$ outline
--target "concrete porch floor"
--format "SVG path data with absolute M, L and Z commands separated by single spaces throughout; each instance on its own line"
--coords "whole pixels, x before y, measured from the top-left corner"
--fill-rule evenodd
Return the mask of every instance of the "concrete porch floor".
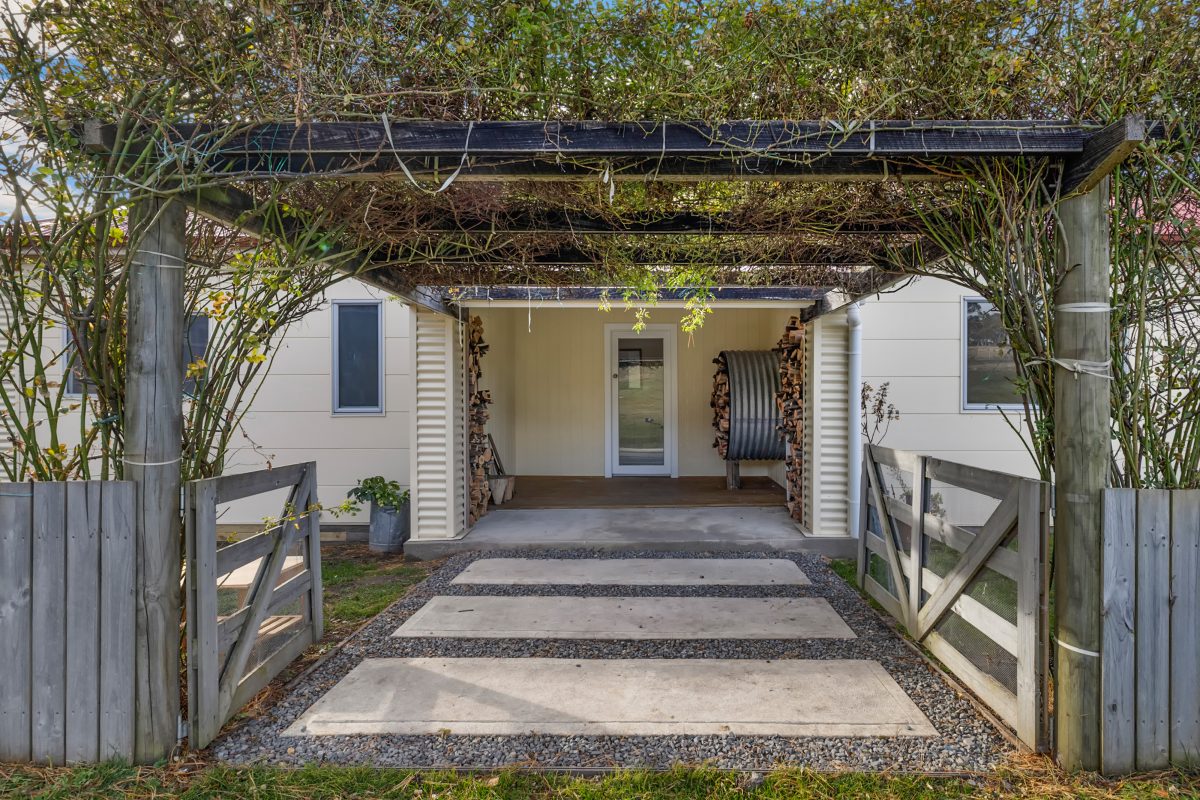
M 669 552 L 713 550 L 743 552 L 775 550 L 813 552 L 835 557 L 853 557 L 857 547 L 853 538 L 815 537 L 805 534 L 782 507 L 728 507 L 678 508 L 638 508 L 494 509 L 461 538 L 445 540 L 408 541 L 404 551 L 414 558 L 427 559 L 470 550 L 572 549 L 633 550 Z
M 609 478 L 593 476 L 547 476 L 521 475 L 516 478 L 516 490 L 513 497 L 503 504 L 506 509 L 636 508 L 676 508 L 730 506 L 756 506 L 779 507 L 786 503 L 785 490 L 767 476 L 746 476 L 742 478 L 742 489 L 728 490 L 725 476 L 687 476 L 676 478 L 649 476 L 620 476 Z

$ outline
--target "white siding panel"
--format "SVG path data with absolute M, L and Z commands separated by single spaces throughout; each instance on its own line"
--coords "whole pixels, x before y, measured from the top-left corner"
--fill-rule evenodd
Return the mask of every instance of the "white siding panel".
M 864 326 L 873 333 L 870 339 L 864 337 L 862 367 L 864 377 L 885 375 L 890 379 L 901 377 L 958 377 L 960 373 L 959 336 L 956 332 L 952 339 L 942 340 L 911 340 L 904 338 L 905 331 L 874 325 L 872 317 L 864 317 Z M 883 333 L 883 338 L 874 338 L 877 333 Z
M 277 446 L 301 445 L 316 450 L 355 449 L 383 449 L 404 450 L 408 448 L 409 428 L 406 411 L 394 411 L 388 414 L 389 424 L 380 426 L 377 415 L 340 415 L 332 418 L 327 410 L 312 411 L 294 410 L 256 410 L 246 415 L 244 424 L 260 441 L 272 443 Z
M 975 466 L 1035 477 L 1036 471 L 1022 441 L 998 410 L 963 411 L 961 396 L 961 349 L 963 298 L 975 294 L 948 281 L 927 277 L 916 280 L 898 292 L 867 299 L 863 304 L 863 381 L 875 387 L 890 382 L 889 401 L 897 407 L 901 418 L 893 423 L 880 443 L 887 447 L 920 452 Z M 1008 412 L 1009 418 L 1023 428 L 1022 413 Z
M 332 411 L 332 379 L 329 373 L 317 375 L 300 375 L 278 374 L 273 371 L 268 374 L 251 407 L 253 411 L 261 414 L 279 412 L 322 412 L 327 416 L 340 420 L 349 418 L 374 419 L 379 420 L 382 415 L 377 413 L 365 414 L 344 414 L 334 415 Z M 387 413 L 409 411 L 409 386 L 412 378 L 407 374 L 385 374 L 384 379 L 384 394 Z M 386 427 L 384 423 L 378 422 L 381 433 Z
M 412 336 L 414 347 L 410 464 L 413 539 L 453 538 L 461 528 L 461 519 L 457 513 L 454 471 L 456 438 L 453 425 L 455 400 L 454 356 L 457 321 L 435 313 L 414 309 L 412 313 Z
M 382 475 L 396 480 L 406 487 L 409 483 L 409 457 L 407 452 L 391 448 L 347 448 L 320 452 L 308 448 L 297 447 L 293 448 L 275 448 L 265 453 L 248 448 L 240 448 L 229 453 L 227 457 L 225 475 L 265 468 L 267 462 L 275 466 L 300 463 L 313 459 L 315 452 L 318 463 L 319 495 L 323 502 L 335 500 L 340 503 L 341 495 L 328 493 L 325 488 L 354 485 L 359 478 L 376 475 Z M 353 521 L 366 523 L 366 514 L 353 520 L 342 517 L 341 522 Z M 320 476 L 329 475 L 328 479 Z
M 811 447 L 810 470 L 806 475 L 809 492 L 809 501 L 806 508 L 806 523 L 812 533 L 819 536 L 849 536 L 848 424 L 848 327 L 845 311 L 818 317 L 809 327 L 812 377 L 806 429 L 806 442 Z

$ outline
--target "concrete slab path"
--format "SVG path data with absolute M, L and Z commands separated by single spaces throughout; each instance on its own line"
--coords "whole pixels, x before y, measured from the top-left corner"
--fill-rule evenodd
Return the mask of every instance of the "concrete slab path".
M 804 535 L 784 507 L 736 507 L 615 509 L 611 508 L 534 509 L 497 509 L 484 516 L 467 535 L 455 540 L 409 540 L 405 545 L 406 554 L 419 558 L 432 558 L 469 550 L 571 549 L 575 548 L 656 551 L 802 551 L 817 552 L 834 557 L 853 557 L 856 552 L 855 540 L 848 537 L 816 537 Z
M 513 596 L 435 596 L 415 613 L 392 635 L 400 637 L 535 638 L 540 639 L 770 639 L 856 638 L 852 631 L 824 598 L 633 597 Z
M 285 731 L 285 736 L 344 734 L 606 735 L 735 734 L 795 736 L 936 736 L 938 731 L 877 662 L 857 660 L 553 659 L 539 658 L 388 658 L 364 660 Z
M 812 584 L 795 562 L 785 559 L 716 558 L 710 559 L 686 558 L 539 559 L 525 558 L 482 558 L 475 561 L 453 579 L 452 584 L 463 584 L 641 586 L 787 585 L 806 586 Z

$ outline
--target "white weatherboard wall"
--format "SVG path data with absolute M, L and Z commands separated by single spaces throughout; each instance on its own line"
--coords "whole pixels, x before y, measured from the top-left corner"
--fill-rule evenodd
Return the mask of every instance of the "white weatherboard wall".
M 227 459 L 226 474 L 249 471 L 267 466 L 316 461 L 319 482 L 318 497 L 324 506 L 338 505 L 358 479 L 379 474 L 409 485 L 409 423 L 411 374 L 410 309 L 387 294 L 354 280 L 346 280 L 328 289 L 323 305 L 292 326 L 281 339 L 278 353 L 244 422 L 245 437 L 237 437 Z M 334 414 L 332 408 L 332 303 L 333 299 L 382 299 L 384 334 L 384 412 L 380 414 Z M 265 516 L 278 516 L 284 495 L 275 493 L 222 506 L 221 524 L 259 523 Z M 326 512 L 324 523 L 366 523 L 365 509 L 360 515 L 335 517 Z
M 489 426 L 506 469 L 511 474 L 582 476 L 603 476 L 605 468 L 605 395 L 611 385 L 605 360 L 605 324 L 633 324 L 634 313 L 618 307 L 606 312 L 590 307 L 565 307 L 534 304 L 532 308 L 472 307 L 469 312 L 484 320 L 484 338 L 490 348 L 482 363 L 482 388 L 492 391 Z M 718 304 L 695 334 L 677 333 L 677 399 L 678 463 L 680 476 L 725 475 L 725 466 L 713 447 L 712 411 L 709 405 L 715 366 L 712 361 L 721 350 L 758 350 L 774 348 L 789 317 L 801 309 L 722 307 Z M 658 308 L 652 309 L 649 323 L 677 325 L 683 313 L 680 309 Z M 766 462 L 746 462 L 742 474 L 782 476 L 782 470 Z
M 846 311 L 842 310 L 820 316 L 808 324 L 806 331 L 806 385 L 804 439 L 811 458 L 805 470 L 805 525 L 814 536 L 847 536 L 849 523 L 848 494 L 848 427 L 850 423 L 848 405 L 848 328 Z
M 465 526 L 464 501 L 465 466 L 462 456 L 462 372 L 461 323 L 442 314 L 414 308 L 411 313 L 414 367 L 410 391 L 412 398 L 410 471 L 413 476 L 411 491 L 412 538 L 420 540 L 454 538 Z
M 908 450 L 974 466 L 1034 478 L 1038 475 L 1020 436 L 1006 422 L 1004 413 L 1024 431 L 1022 412 L 990 410 L 962 410 L 962 300 L 975 294 L 948 281 L 921 277 L 899 291 L 862 300 L 862 381 L 875 387 L 889 382 L 889 401 L 898 408 L 901 418 L 893 423 L 879 444 L 895 449 Z M 941 494 L 954 522 L 978 525 L 995 504 L 972 493 L 935 485 L 933 491 Z

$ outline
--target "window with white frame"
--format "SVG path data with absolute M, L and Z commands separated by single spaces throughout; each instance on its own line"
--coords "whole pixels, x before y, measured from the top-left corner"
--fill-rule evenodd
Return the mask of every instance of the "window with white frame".
M 981 298 L 963 298 L 962 359 L 962 392 L 963 408 L 967 410 L 1022 408 L 1022 397 L 1017 385 L 1018 376 L 1011 346 L 999 312 L 993 304 Z
M 332 336 L 333 356 L 333 412 L 340 414 L 379 414 L 384 412 L 383 312 L 382 301 L 360 301 L 338 300 L 333 302 Z
M 198 381 L 204 379 L 187 375 L 189 366 L 204 358 L 206 354 L 209 338 L 209 320 L 207 316 L 195 315 L 190 318 L 182 345 L 182 361 L 185 372 L 183 389 L 185 396 L 195 395 Z M 65 393 L 70 396 L 82 396 L 87 390 L 88 384 L 83 366 L 79 361 L 76 342 L 69 328 L 64 327 L 64 351 L 61 357 L 64 371 Z

